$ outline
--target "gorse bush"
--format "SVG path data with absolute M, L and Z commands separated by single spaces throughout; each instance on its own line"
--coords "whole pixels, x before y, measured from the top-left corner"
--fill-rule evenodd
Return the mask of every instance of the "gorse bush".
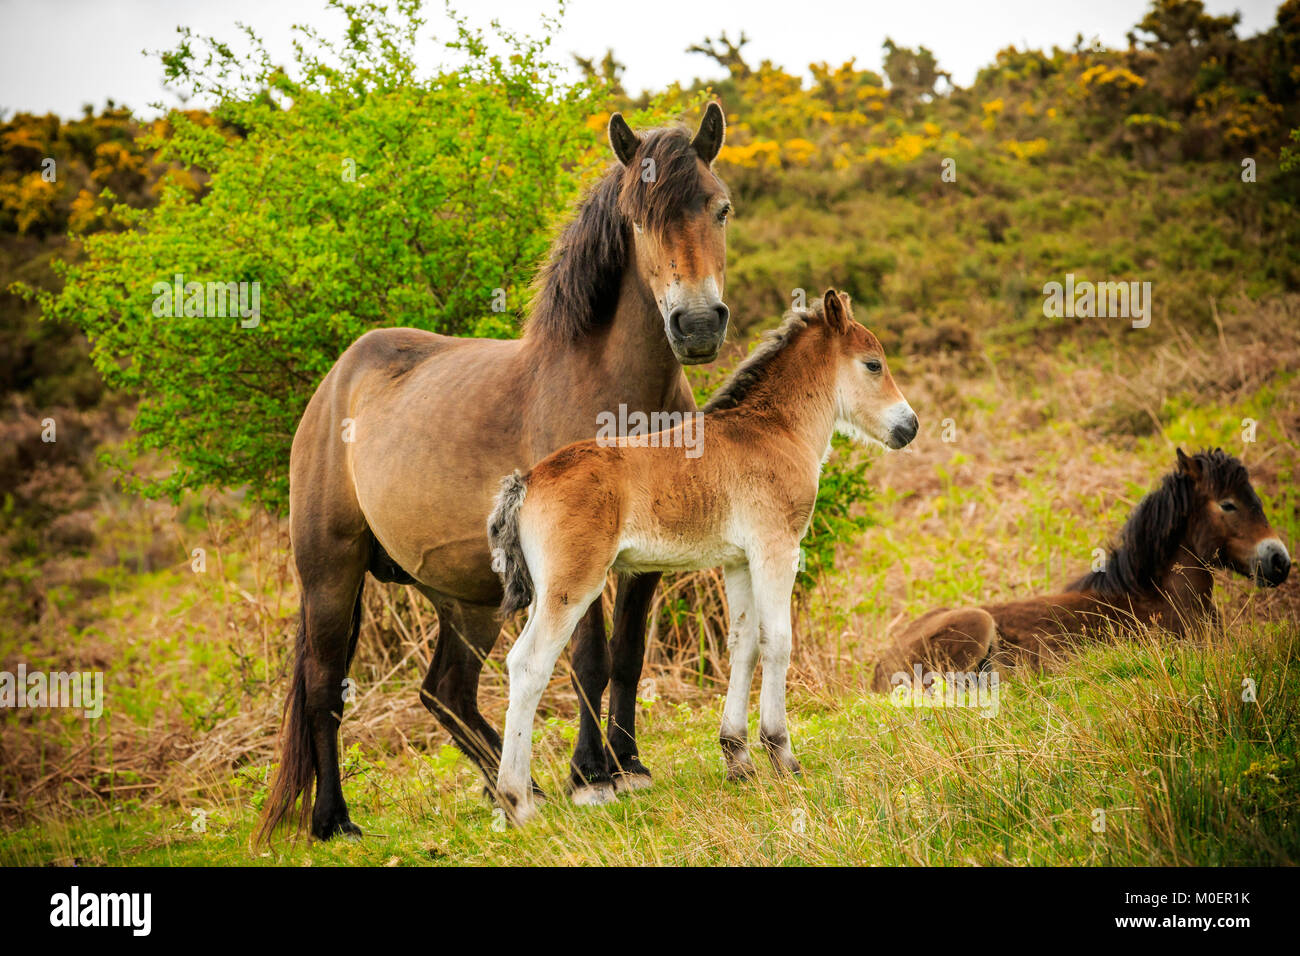
M 154 495 L 204 486 L 249 487 L 254 498 L 275 509 L 286 503 L 288 451 L 296 423 L 313 389 L 346 346 L 371 327 L 410 326 L 451 334 L 513 335 L 553 220 L 573 199 L 588 171 L 606 155 L 589 123 L 596 83 L 562 84 L 547 53 L 550 34 L 526 40 L 496 28 L 487 35 L 449 13 L 450 38 L 442 43 L 447 66 L 423 77 L 413 54 L 424 25 L 417 0 L 403 0 L 392 13 L 374 4 L 330 5 L 347 20 L 340 42 L 303 28 L 291 68 L 276 65 L 250 30 L 251 58 L 218 41 L 183 34 L 179 48 L 162 56 L 170 82 L 217 101 L 214 125 L 178 113 L 150 143 L 160 158 L 207 171 L 208 187 L 200 196 L 179 183 L 164 188 L 156 208 L 120 212 L 131 230 L 87 237 L 84 261 L 62 268 L 63 291 L 43 296 L 46 315 L 76 321 L 91 339 L 95 364 L 109 386 L 140 398 L 133 450 L 163 449 L 177 466 L 164 479 L 132 479 L 137 490 Z M 242 291 L 241 312 L 208 291 Z

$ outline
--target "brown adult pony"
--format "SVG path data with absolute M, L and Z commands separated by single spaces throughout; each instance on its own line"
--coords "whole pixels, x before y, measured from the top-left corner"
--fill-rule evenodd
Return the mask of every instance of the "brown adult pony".
M 528 622 L 507 657 L 511 693 L 496 798 L 514 822 L 522 824 L 535 814 L 530 769 L 535 710 L 559 656 L 580 619 L 599 598 L 608 571 L 647 572 L 722 566 L 731 618 L 728 641 L 732 667 L 720 738 L 730 777 L 746 777 L 755 771 L 746 745 L 748 699 L 753 672 L 761 654 L 760 737 L 777 770 L 799 772 L 786 727 L 785 684 L 791 651 L 791 595 L 798 567 L 799 544 L 811 520 L 822 465 L 836 430 L 899 449 L 915 438 L 918 420 L 892 379 L 876 336 L 851 319 L 848 299 L 831 290 L 813 311 L 794 313 L 739 368 L 706 407 L 691 436 L 684 425 L 651 436 L 579 442 L 551 454 L 528 473 L 505 478 L 487 530 L 505 587 L 504 612 L 529 606 Z
M 1137 505 L 1123 529 L 1119 543 L 1107 555 L 1103 569 L 1081 577 L 1061 593 L 980 607 L 930 610 L 902 632 L 877 664 L 873 688 L 884 693 L 897 683 L 915 684 L 916 668 L 967 674 L 983 669 L 1022 666 L 1040 668 L 1061 658 L 1071 647 L 1135 623 L 1154 623 L 1177 634 L 1215 614 L 1212 595 L 1215 568 L 1227 569 L 1251 578 L 1260 587 L 1280 585 L 1289 576 L 1289 553 L 1269 523 L 1241 461 L 1217 449 L 1188 456 L 1178 449 L 1176 469 Z
M 556 241 L 539 279 L 523 338 L 513 341 L 465 339 L 400 328 L 370 331 L 344 353 L 313 395 L 294 438 L 290 463 L 290 525 L 303 596 L 296 659 L 285 715 L 282 761 L 263 817 L 262 838 L 291 816 L 300 795 L 299 828 L 309 821 L 315 838 L 361 833 L 349 819 L 339 777 L 338 740 L 343 684 L 357 644 L 364 575 L 413 585 L 433 602 L 441 631 L 420 698 L 490 781 L 495 781 L 501 740 L 476 707 L 479 673 L 498 636 L 501 593 L 483 530 L 502 473 L 527 466 L 565 443 L 596 434 L 599 414 L 625 405 L 643 412 L 690 412 L 696 408 L 681 365 L 713 361 L 725 336 L 729 311 L 722 301 L 728 192 L 710 168 L 725 137 L 720 106 L 710 103 L 696 135 L 675 127 L 635 134 L 618 113 L 609 120 L 609 141 L 618 160 L 592 190 Z M 584 618 L 573 653 L 575 685 L 586 702 L 572 765 L 575 800 L 612 798 L 611 772 L 627 787 L 649 782 L 649 771 L 638 761 L 633 724 L 648 607 L 658 575 L 621 578 L 615 610 L 608 752 L 598 726 L 602 695 L 611 678 L 611 654 L 598 605 Z

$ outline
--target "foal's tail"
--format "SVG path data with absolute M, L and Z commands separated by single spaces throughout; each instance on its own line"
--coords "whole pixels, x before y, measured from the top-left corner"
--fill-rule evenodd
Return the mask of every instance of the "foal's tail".
M 494 508 L 489 518 L 488 529 L 492 560 L 492 569 L 501 576 L 504 592 L 500 612 L 503 617 L 529 606 L 534 598 L 533 581 L 523 553 L 519 530 L 519 511 L 524 501 L 527 489 L 526 479 L 516 470 L 512 475 L 503 478 Z

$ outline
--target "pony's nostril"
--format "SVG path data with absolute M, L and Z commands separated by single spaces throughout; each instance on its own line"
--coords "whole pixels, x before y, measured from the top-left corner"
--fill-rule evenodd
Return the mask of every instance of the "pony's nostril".
M 729 320 L 729 309 L 725 304 L 719 303 L 715 308 L 719 330 L 724 328 Z
M 669 320 L 669 329 L 673 336 L 680 339 L 684 336 L 684 332 L 681 326 L 681 321 L 686 313 L 685 309 L 677 308 L 670 313 Z

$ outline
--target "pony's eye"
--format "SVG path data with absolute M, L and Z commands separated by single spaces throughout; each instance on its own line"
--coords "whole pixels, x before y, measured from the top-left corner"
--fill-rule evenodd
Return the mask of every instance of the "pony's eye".
M 1232 512 L 1236 511 L 1236 506 L 1234 502 L 1230 500 L 1225 500 L 1220 502 L 1219 501 L 1219 506 L 1223 512 Z
M 725 223 L 732 209 L 730 203 L 724 203 L 718 211 L 717 216 L 719 223 Z
M 882 365 L 880 361 L 874 359 L 864 360 L 864 364 L 868 371 L 874 374 L 879 374 L 882 369 Z

